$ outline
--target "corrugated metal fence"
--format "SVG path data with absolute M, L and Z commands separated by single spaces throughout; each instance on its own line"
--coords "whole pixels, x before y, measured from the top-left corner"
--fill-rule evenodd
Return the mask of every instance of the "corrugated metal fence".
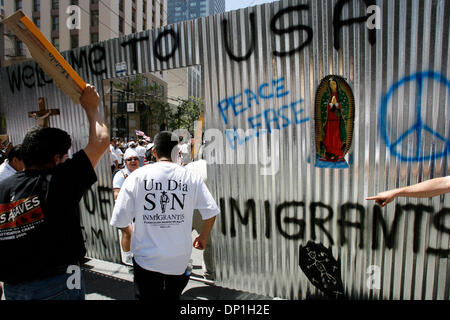
M 357 299 L 449 299 L 450 278 L 449 261 L 449 223 L 450 201 L 448 195 L 425 200 L 401 199 L 380 210 L 364 198 L 386 189 L 407 185 L 431 178 L 448 174 L 450 139 L 450 68 L 448 63 L 450 18 L 450 3 L 446 1 L 324 1 L 282 1 L 185 22 L 77 49 L 63 54 L 84 79 L 101 89 L 101 80 L 116 77 L 114 64 L 124 61 L 128 63 L 128 75 L 201 64 L 203 68 L 206 134 L 207 144 L 205 152 L 209 161 L 208 185 L 223 211 L 213 231 L 218 283 L 227 287 L 291 299 L 300 299 L 320 294 L 299 267 L 299 246 L 313 240 L 331 248 L 334 258 L 339 258 L 346 296 Z M 51 118 L 51 125 L 68 131 L 73 137 L 75 150 L 82 148 L 88 140 L 86 119 L 82 111 L 37 71 L 33 61 L 2 70 L 2 100 L 10 138 L 17 144 L 35 121 L 27 118 L 27 112 L 37 109 L 37 97 L 46 96 L 49 107 L 61 109 L 61 115 Z M 314 98 L 321 79 L 330 74 L 343 76 L 352 88 L 355 99 L 354 141 L 346 158 L 349 169 L 324 169 L 315 167 Z M 82 218 L 90 256 L 116 262 L 120 259 L 117 233 L 108 224 L 113 205 L 109 161 L 105 156 L 97 170 L 99 181 L 81 202 Z M 366 17 L 350 23 L 344 21 L 357 17 Z M 251 126 L 267 131 L 253 132 Z M 366 283 L 374 279 L 372 287 Z

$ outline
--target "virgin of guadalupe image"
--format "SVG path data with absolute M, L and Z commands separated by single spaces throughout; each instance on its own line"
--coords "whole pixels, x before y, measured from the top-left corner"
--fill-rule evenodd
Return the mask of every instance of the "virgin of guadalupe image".
M 316 94 L 316 114 L 315 118 L 316 134 L 316 166 L 326 168 L 348 168 L 348 165 L 344 157 L 351 145 L 353 130 L 354 104 L 354 100 L 352 92 L 350 88 L 343 78 L 338 76 L 327 76 L 321 82 Z

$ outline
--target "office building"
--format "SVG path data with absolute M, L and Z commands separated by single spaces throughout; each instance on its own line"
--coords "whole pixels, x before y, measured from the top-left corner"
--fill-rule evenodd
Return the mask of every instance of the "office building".
M 225 12 L 225 0 L 167 0 L 168 16 L 168 24 L 176 23 L 182 21 L 194 19 L 219 13 Z
M 18 10 L 22 10 L 38 26 L 41 31 L 54 45 L 61 52 L 93 43 L 134 33 L 149 29 L 160 27 L 167 24 L 167 13 L 166 6 L 167 0 L 36 0 L 1 0 L 4 4 L 5 16 L 9 16 Z M 5 47 L 5 65 L 16 63 L 31 58 L 26 46 L 6 28 Z

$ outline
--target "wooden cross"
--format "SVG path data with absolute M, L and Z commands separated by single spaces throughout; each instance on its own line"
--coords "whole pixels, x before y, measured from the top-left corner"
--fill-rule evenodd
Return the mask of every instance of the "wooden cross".
M 38 99 L 39 111 L 35 111 L 29 112 L 28 113 L 29 118 L 33 118 L 37 120 L 37 125 L 40 127 L 49 127 L 49 117 L 55 115 L 59 115 L 60 113 L 59 109 L 46 109 L 45 97 L 41 97 L 39 98 Z

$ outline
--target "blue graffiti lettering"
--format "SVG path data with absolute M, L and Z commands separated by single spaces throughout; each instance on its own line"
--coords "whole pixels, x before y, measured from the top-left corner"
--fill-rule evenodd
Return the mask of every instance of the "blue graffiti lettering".
M 225 134 L 231 148 L 235 150 L 237 145 L 241 145 L 248 141 L 254 137 L 258 138 L 262 134 L 268 133 L 271 134 L 273 129 L 285 128 L 294 123 L 298 125 L 299 124 L 306 122 L 311 119 L 307 117 L 303 118 L 299 117 L 303 113 L 304 109 L 296 109 L 296 106 L 304 102 L 305 100 L 301 99 L 288 105 L 284 105 L 278 109 L 273 108 L 269 108 L 254 116 L 249 117 L 248 121 L 250 125 L 250 129 L 245 134 L 241 135 L 236 128 L 225 130 Z M 267 129 L 261 129 L 264 123 Z M 289 114 L 289 110 L 291 111 L 291 115 Z
M 228 119 L 225 113 L 231 106 L 233 113 L 233 115 L 236 116 L 248 110 L 254 105 L 259 105 L 261 100 L 266 100 L 276 98 L 281 98 L 285 96 L 289 95 L 289 91 L 285 89 L 285 84 L 284 86 L 285 77 L 280 78 L 260 85 L 257 92 L 255 92 L 249 89 L 245 89 L 243 93 L 240 93 L 234 96 L 228 97 L 218 102 L 217 106 L 220 111 L 225 124 L 228 124 Z

